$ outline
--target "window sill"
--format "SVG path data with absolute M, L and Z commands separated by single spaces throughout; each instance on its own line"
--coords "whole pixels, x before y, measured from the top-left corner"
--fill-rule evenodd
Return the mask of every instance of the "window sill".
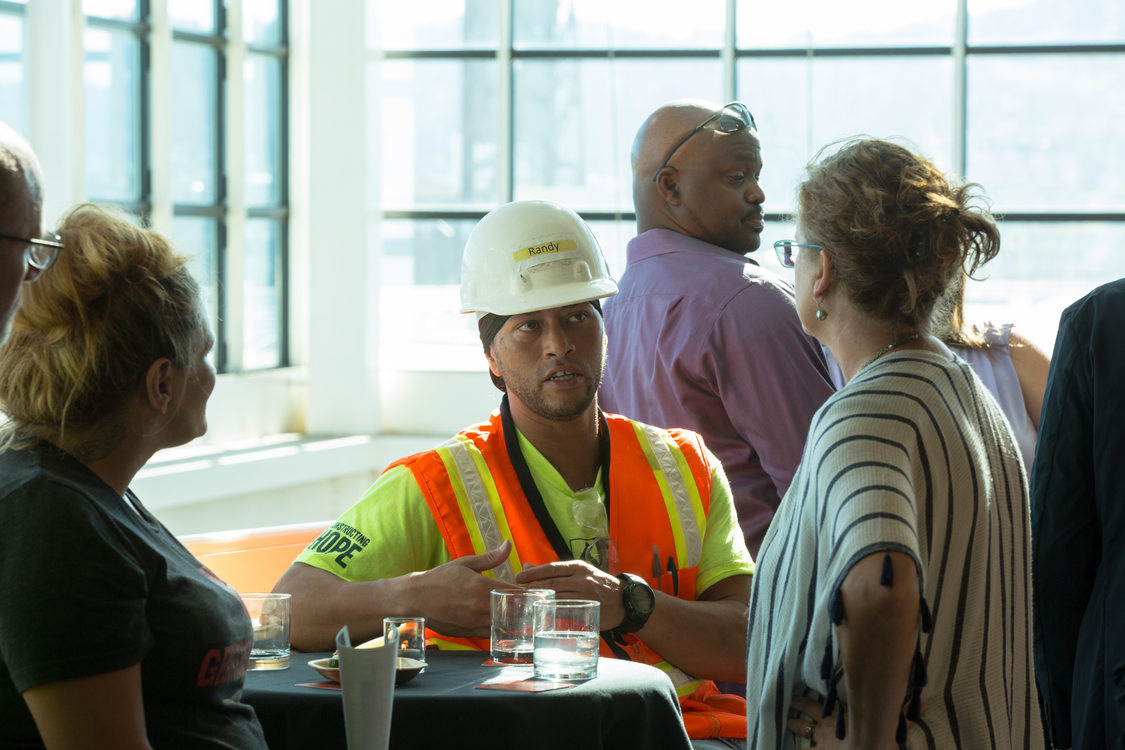
M 250 441 L 229 442 L 219 445 L 190 445 L 158 453 L 138 474 L 131 485 L 147 506 L 158 514 L 161 510 L 210 502 L 226 498 L 333 480 L 341 477 L 368 472 L 377 473 L 398 458 L 438 445 L 443 438 L 430 436 L 304 436 L 296 434 L 281 434 Z

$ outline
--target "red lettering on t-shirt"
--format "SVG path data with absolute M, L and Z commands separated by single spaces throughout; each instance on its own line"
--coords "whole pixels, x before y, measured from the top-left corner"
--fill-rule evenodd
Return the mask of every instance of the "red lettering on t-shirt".
M 222 660 L 222 652 L 217 649 L 211 649 L 205 655 L 201 664 L 197 677 L 197 685 L 200 687 L 206 687 L 214 685 L 218 670 Z
M 215 648 L 208 651 L 203 658 L 197 677 L 197 686 L 202 687 L 211 687 L 243 679 L 246 672 L 253 639 L 246 639 L 221 649 Z

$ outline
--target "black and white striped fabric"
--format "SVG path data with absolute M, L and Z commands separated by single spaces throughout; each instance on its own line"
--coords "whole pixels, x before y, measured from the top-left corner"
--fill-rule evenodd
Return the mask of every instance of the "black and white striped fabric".
M 950 355 L 914 350 L 892 353 L 863 368 L 847 386 L 828 400 L 814 418 L 798 472 L 769 529 L 754 576 L 748 635 L 749 748 L 794 747 L 795 737 L 784 730 L 791 696 L 801 691 L 825 696 L 830 688 L 821 671 L 827 649 L 842 701 L 847 702 L 846 681 L 829 613 L 833 596 L 853 564 L 869 554 L 890 550 L 902 551 L 918 561 L 923 595 L 933 615 L 933 629 L 918 640 L 930 679 L 922 694 L 926 713 L 907 729 L 907 748 L 1041 748 L 1044 742 L 1033 674 L 1027 479 L 1009 427 L 999 408 L 967 364 Z

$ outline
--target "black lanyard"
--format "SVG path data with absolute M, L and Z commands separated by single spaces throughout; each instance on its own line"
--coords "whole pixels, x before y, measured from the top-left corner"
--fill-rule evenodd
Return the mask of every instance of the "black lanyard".
M 500 408 L 503 436 L 510 461 L 516 473 L 525 496 L 541 527 L 560 559 L 576 559 L 554 522 L 532 477 L 528 466 L 519 446 L 518 436 L 512 420 L 507 394 L 504 394 Z M 610 441 L 607 421 L 599 408 L 600 448 L 600 464 L 606 516 L 608 526 L 610 503 Z M 600 635 L 618 659 L 631 660 L 631 656 L 622 646 L 624 638 L 614 631 L 603 631 Z
M 500 411 L 503 435 L 509 459 L 517 475 L 522 490 L 542 529 L 560 559 L 576 559 L 550 515 L 519 446 L 519 438 L 512 419 L 507 394 L 505 394 L 500 405 Z M 600 467 L 607 523 L 609 523 L 610 497 L 610 442 L 608 426 L 603 413 L 599 409 L 600 445 Z

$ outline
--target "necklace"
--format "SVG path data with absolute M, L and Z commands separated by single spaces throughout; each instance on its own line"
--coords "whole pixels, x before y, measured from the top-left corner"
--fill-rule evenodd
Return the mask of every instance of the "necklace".
M 921 338 L 922 333 L 916 331 L 915 333 L 907 335 L 893 341 L 875 353 L 860 369 L 865 368 L 887 353 L 898 347 L 910 342 Z

